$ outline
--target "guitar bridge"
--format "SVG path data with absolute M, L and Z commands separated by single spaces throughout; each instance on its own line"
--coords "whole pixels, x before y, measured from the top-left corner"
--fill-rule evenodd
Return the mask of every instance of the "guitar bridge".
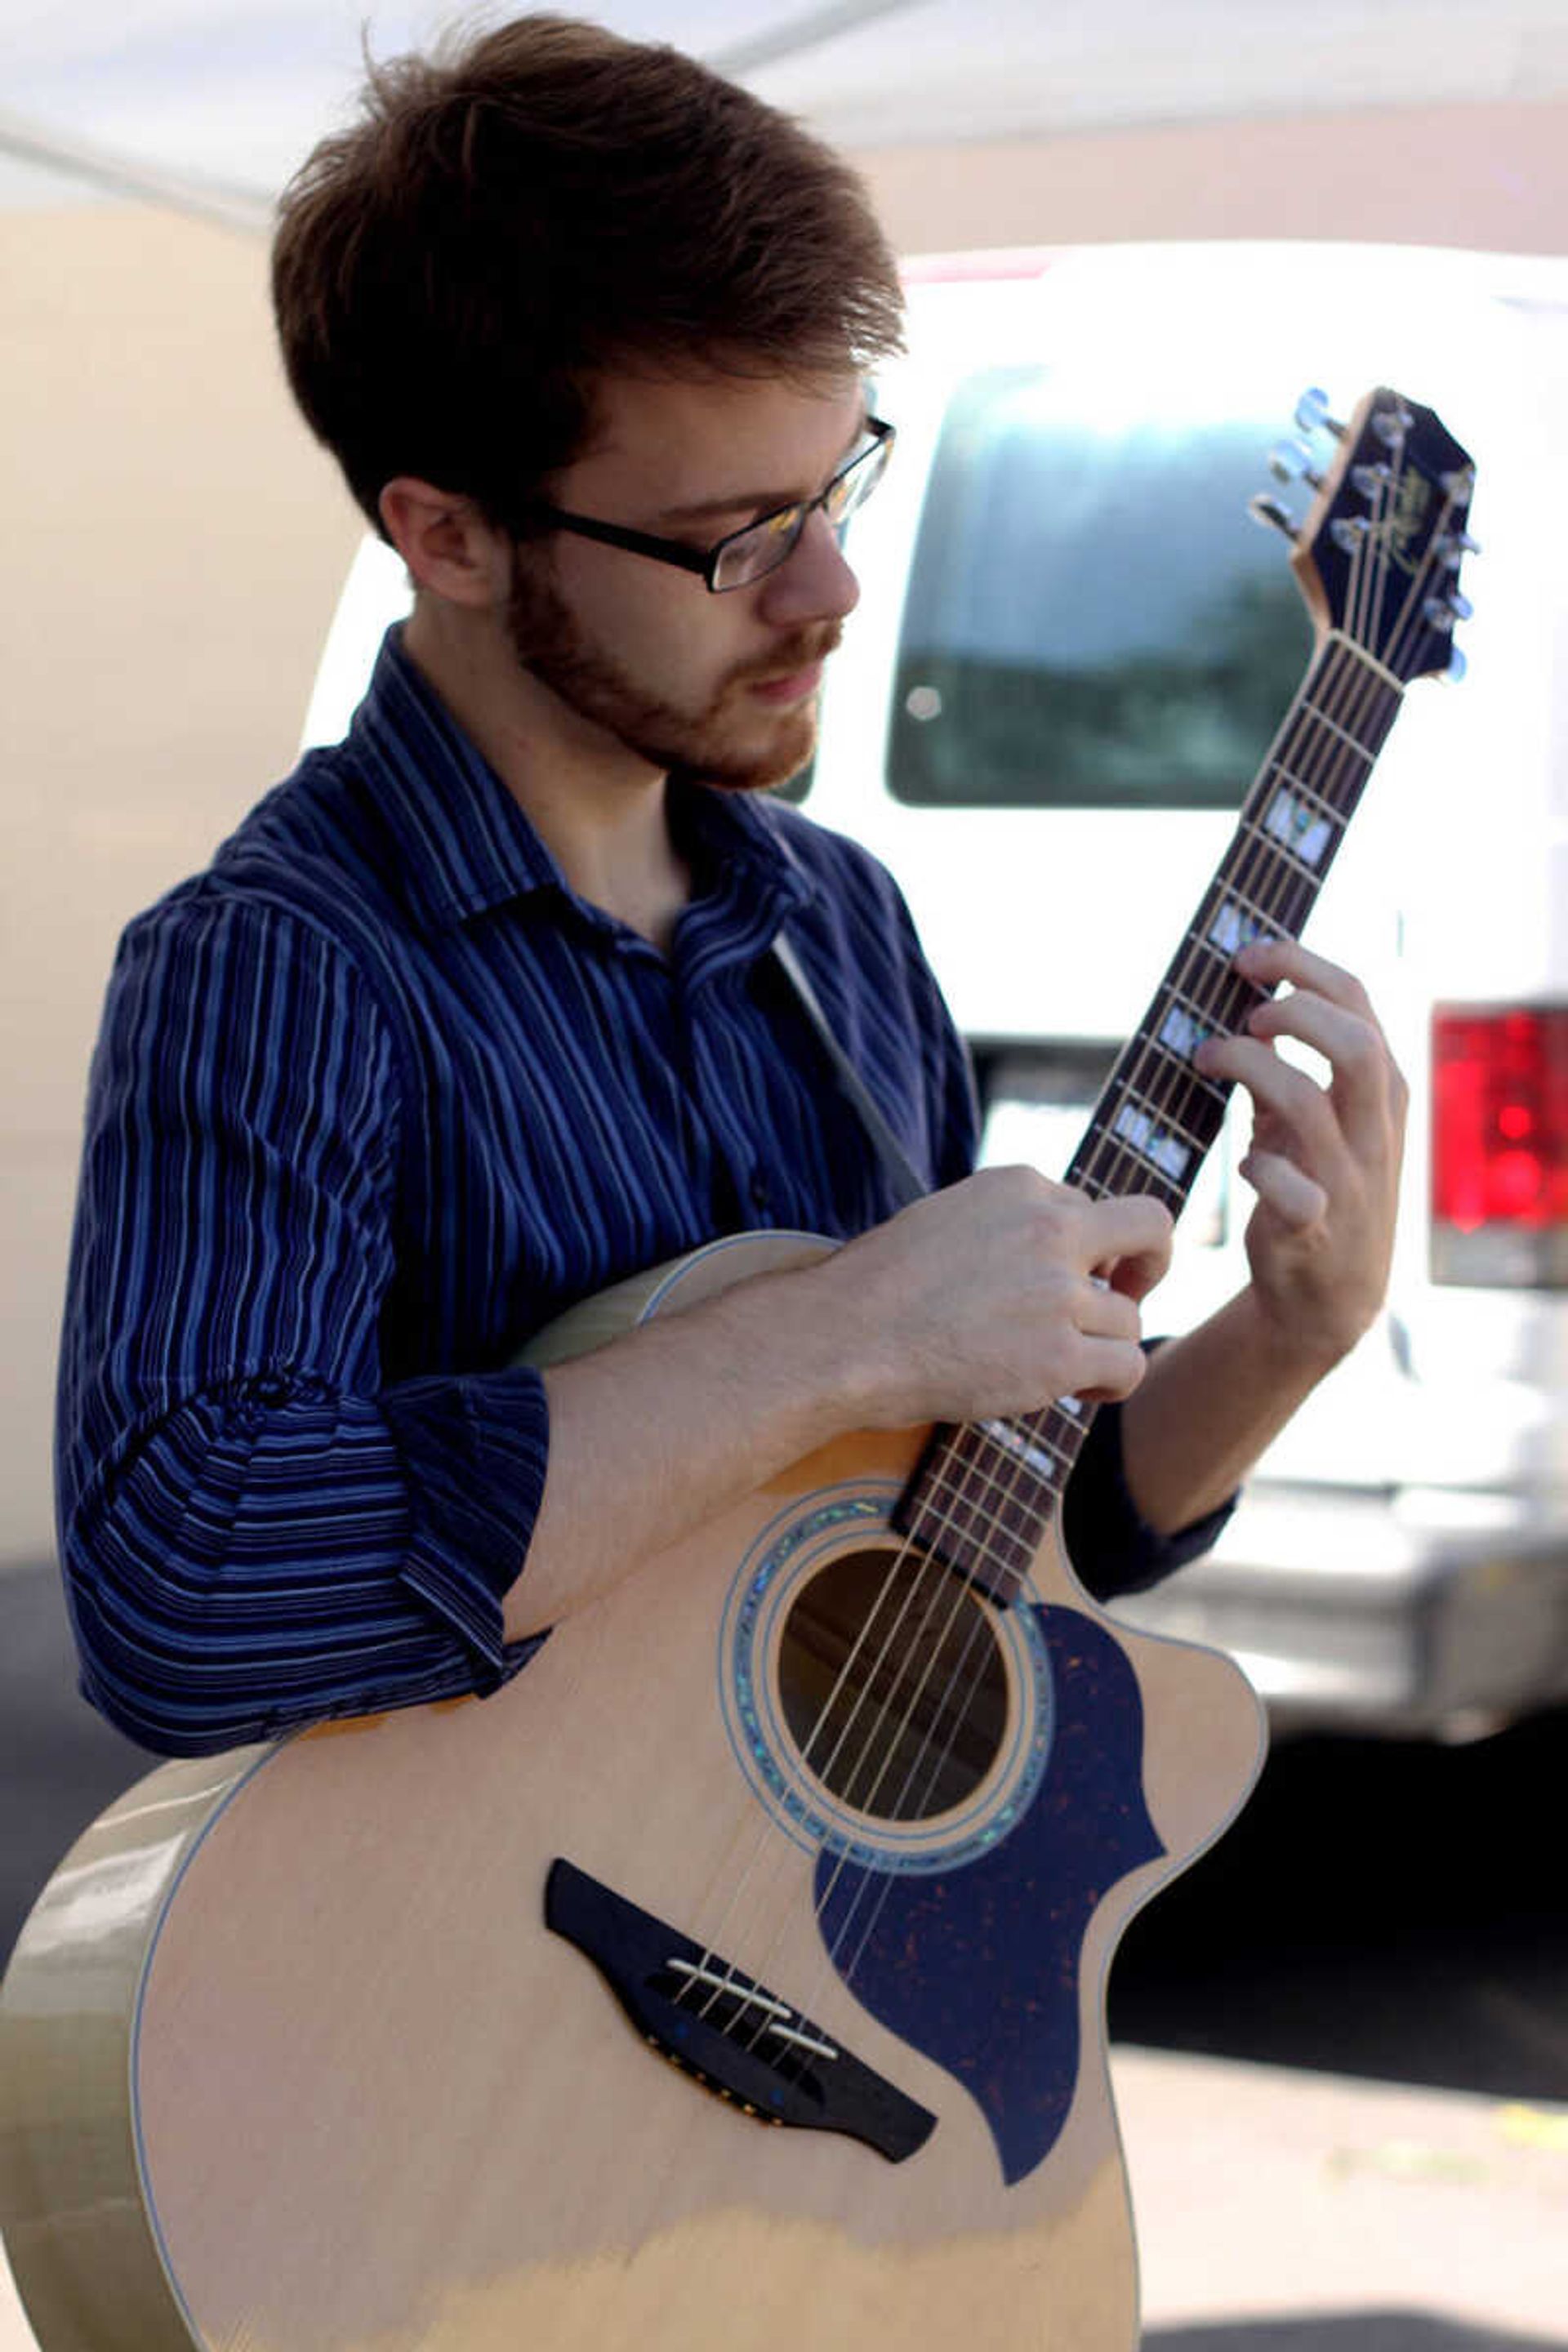
M 546 1926 L 577 1948 L 595 1966 L 630 2021 L 653 2048 L 708 2090 L 756 2120 L 778 2126 L 836 2132 L 856 2138 L 891 2161 L 902 2161 L 925 2144 L 938 2118 L 844 2049 L 775 1993 L 559 1857 L 548 1872 L 543 1909 Z

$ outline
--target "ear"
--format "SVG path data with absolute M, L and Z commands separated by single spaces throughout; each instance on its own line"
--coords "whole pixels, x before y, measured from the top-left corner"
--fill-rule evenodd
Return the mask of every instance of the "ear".
M 418 587 L 462 606 L 477 609 L 490 605 L 508 593 L 511 565 L 510 543 L 502 532 L 483 519 L 471 499 L 442 490 L 415 477 L 397 477 L 383 487 L 378 502 L 383 525 Z

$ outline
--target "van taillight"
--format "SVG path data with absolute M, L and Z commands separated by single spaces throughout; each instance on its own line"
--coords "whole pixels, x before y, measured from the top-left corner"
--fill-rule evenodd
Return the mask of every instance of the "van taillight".
M 1444 1007 L 1434 1013 L 1432 1038 L 1431 1250 L 1433 1280 L 1451 1284 L 1537 1287 L 1568 1287 L 1568 1007 Z

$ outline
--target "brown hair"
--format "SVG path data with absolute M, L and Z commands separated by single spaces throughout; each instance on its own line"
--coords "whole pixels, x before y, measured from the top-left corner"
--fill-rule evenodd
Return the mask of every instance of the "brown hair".
M 853 373 L 900 348 L 901 299 L 895 266 L 859 182 L 847 165 L 792 121 L 671 47 L 634 43 L 583 21 L 535 14 L 469 40 L 372 67 L 359 122 L 320 143 L 284 194 L 273 254 L 273 301 L 294 396 L 374 523 L 383 485 L 406 472 L 472 498 L 493 522 L 521 531 L 539 482 L 577 455 L 588 436 L 592 377 L 617 368 L 702 368 L 795 378 Z

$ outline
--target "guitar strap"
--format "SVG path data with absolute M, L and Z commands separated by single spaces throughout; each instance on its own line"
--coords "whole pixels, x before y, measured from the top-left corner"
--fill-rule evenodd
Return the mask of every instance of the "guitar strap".
M 790 985 L 831 1066 L 840 1090 L 858 1115 L 900 1209 L 926 1194 L 927 1188 L 859 1075 L 838 1043 L 824 1010 L 791 944 L 781 930 L 773 941 L 772 954 Z

